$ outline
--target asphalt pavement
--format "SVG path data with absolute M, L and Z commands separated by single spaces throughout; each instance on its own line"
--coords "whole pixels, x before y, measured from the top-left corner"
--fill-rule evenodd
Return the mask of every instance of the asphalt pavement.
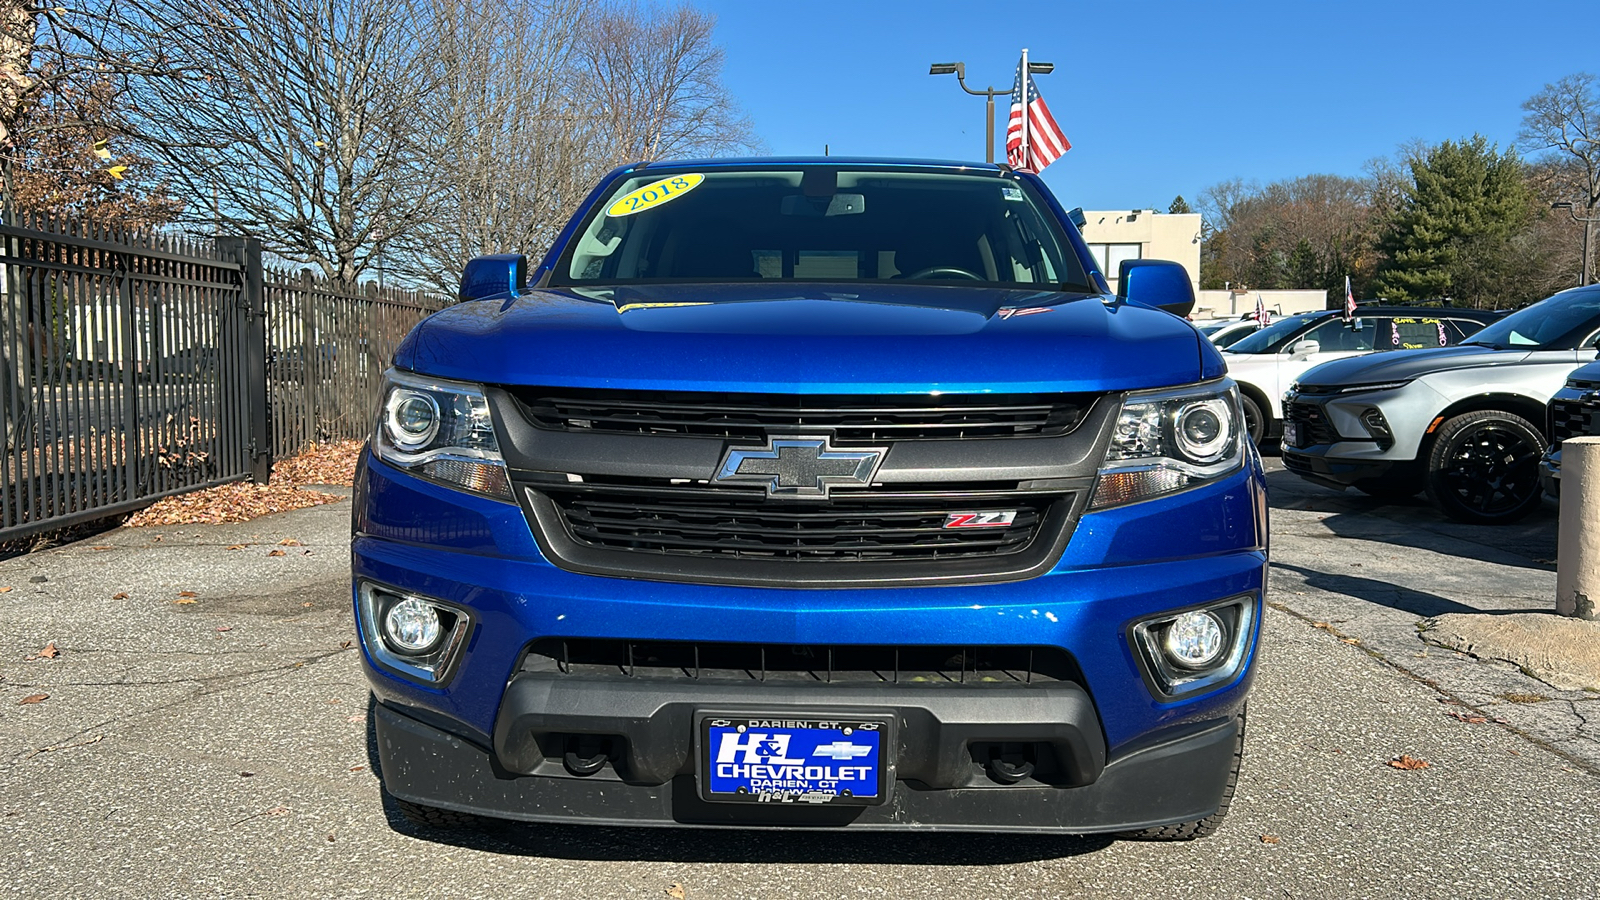
M 1250 709 L 1244 774 L 1228 822 L 1216 836 L 1187 844 L 1145 844 L 1100 838 L 727 832 L 510 825 L 485 831 L 439 832 L 408 826 L 384 800 L 374 768 L 366 692 L 348 603 L 348 503 L 283 513 L 239 525 L 120 529 L 68 546 L 0 561 L 0 656 L 0 887 L 7 896 L 134 897 L 963 897 L 1597 897 L 1600 885 L 1600 753 L 1588 724 L 1598 695 L 1557 690 L 1513 668 L 1428 646 L 1418 628 L 1440 612 L 1551 609 L 1554 589 L 1555 506 L 1512 528 L 1486 529 L 1448 524 L 1420 502 L 1396 507 L 1303 484 L 1272 464 L 1273 569 L 1263 657 Z M 1388 765 L 1400 755 L 1428 763 L 1409 770 Z M 30 660 L 53 641 L 60 655 Z

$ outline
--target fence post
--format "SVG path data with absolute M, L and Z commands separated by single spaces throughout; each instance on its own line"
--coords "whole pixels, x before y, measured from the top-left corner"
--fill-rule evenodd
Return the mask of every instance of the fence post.
M 1561 444 L 1561 502 L 1558 526 L 1556 612 L 1561 615 L 1600 621 L 1600 528 L 1594 521 L 1596 505 L 1600 503 L 1600 437 L 1585 436 L 1565 439 Z
M 242 265 L 239 307 L 244 313 L 243 342 L 244 385 L 247 404 L 245 419 L 248 437 L 247 449 L 253 482 L 263 485 L 269 481 L 273 461 L 271 436 L 269 432 L 268 405 L 269 401 L 266 366 L 266 317 L 264 291 L 264 272 L 260 240 L 252 237 L 239 238 L 219 237 L 217 241 L 219 248 L 231 253 Z

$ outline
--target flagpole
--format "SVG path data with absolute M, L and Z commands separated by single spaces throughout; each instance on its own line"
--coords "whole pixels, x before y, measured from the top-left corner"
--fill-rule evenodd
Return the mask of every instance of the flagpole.
M 1020 149 L 1022 164 L 1019 168 L 1028 169 L 1031 165 L 1031 153 L 1029 123 L 1028 88 L 1029 80 L 1031 76 L 1028 67 L 1028 48 L 1022 48 L 1021 65 L 1019 72 L 1019 86 L 1022 105 L 1022 129 Z

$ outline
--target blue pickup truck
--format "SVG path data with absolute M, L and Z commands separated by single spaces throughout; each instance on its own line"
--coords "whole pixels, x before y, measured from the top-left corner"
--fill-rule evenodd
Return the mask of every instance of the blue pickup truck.
M 597 185 L 535 270 L 520 256 L 480 257 L 464 271 L 460 302 L 420 323 L 397 350 L 356 484 L 352 590 L 373 705 L 383 784 L 405 816 L 442 827 L 484 817 L 530 821 L 722 828 L 1112 832 L 1145 839 L 1189 839 L 1215 830 L 1235 789 L 1259 636 L 1267 559 L 1267 509 L 1261 464 L 1244 432 L 1239 396 L 1217 351 L 1183 318 L 1195 300 L 1187 273 L 1175 263 L 1127 261 L 1113 293 L 1074 223 L 1038 178 L 997 165 L 840 158 L 657 162 L 617 168 Z

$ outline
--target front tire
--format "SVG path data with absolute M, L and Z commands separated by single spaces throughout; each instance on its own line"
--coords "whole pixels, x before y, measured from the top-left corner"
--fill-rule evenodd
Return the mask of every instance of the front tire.
M 1429 500 L 1445 515 L 1468 524 L 1506 525 L 1525 517 L 1540 505 L 1543 496 L 1537 467 L 1546 443 L 1540 429 L 1519 415 L 1498 410 L 1484 410 L 1459 415 L 1445 422 L 1438 431 L 1429 455 L 1425 486 Z
M 1227 780 L 1217 812 L 1200 820 L 1152 828 L 1121 832 L 1117 836 L 1122 839 L 1161 842 L 1187 841 L 1211 835 L 1220 827 L 1234 797 L 1242 765 L 1246 719 L 1246 709 L 1241 709 L 1237 717 L 1237 728 L 1231 772 Z
M 1256 401 L 1247 394 L 1241 393 L 1240 399 L 1244 417 L 1245 429 L 1251 441 L 1259 448 L 1265 436 L 1267 428 L 1265 416 L 1261 407 Z

